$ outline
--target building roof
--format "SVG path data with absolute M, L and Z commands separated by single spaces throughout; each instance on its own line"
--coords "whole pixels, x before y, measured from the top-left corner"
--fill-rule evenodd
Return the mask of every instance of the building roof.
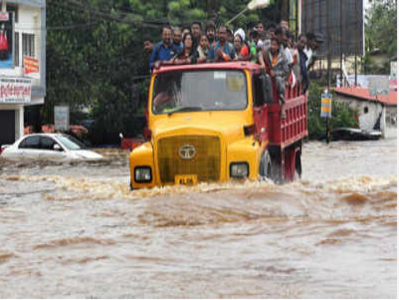
M 380 102 L 387 105 L 397 105 L 397 91 L 391 90 L 390 89 L 389 95 L 382 95 L 377 97 L 375 96 L 371 96 L 368 88 L 350 87 L 340 87 L 335 89 L 335 92 L 339 94 L 356 98 L 367 101 L 373 101 Z

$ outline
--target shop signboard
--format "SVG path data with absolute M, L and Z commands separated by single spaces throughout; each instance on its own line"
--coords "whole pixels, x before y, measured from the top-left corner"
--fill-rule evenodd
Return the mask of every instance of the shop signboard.
M 28 103 L 31 101 L 31 97 L 32 83 L 30 79 L 20 78 L 0 78 L 0 103 L 13 104 Z
M 24 74 L 29 77 L 38 79 L 40 78 L 39 71 L 39 60 L 32 58 L 33 57 L 24 56 Z

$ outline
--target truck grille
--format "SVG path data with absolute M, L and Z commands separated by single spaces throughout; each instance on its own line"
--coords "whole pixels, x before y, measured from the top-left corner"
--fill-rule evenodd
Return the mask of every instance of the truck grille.
M 220 152 L 220 141 L 218 137 L 208 136 L 181 136 L 177 137 L 173 137 L 163 138 L 158 141 L 157 153 L 158 157 L 158 163 L 161 181 L 163 184 L 174 183 L 176 175 L 197 175 L 198 182 L 207 182 L 218 181 L 220 177 Z M 193 155 L 193 150 L 184 158 L 186 152 L 183 150 L 188 148 L 191 149 L 195 148 L 195 155 Z

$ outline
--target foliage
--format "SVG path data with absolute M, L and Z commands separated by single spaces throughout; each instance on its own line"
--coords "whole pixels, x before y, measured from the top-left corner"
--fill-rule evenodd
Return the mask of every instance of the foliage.
M 324 93 L 325 85 L 323 82 L 317 81 L 312 81 L 309 88 L 308 109 L 308 121 L 309 139 L 313 140 L 318 139 L 325 135 L 326 129 L 326 120 L 320 117 L 321 113 L 321 95 Z M 334 101 L 334 94 L 333 97 L 332 117 L 330 121 L 330 130 L 341 127 L 345 127 L 358 128 L 358 125 L 356 121 L 356 112 L 347 105 Z
M 391 56 L 396 56 L 397 50 L 397 13 L 396 0 L 389 0 L 385 1 L 375 1 L 372 8 L 368 13 L 366 17 L 366 23 L 365 30 L 367 47 L 369 51 L 379 48 L 382 52 Z
M 366 16 L 365 34 L 366 50 L 366 54 L 362 63 L 364 72 L 366 73 L 381 74 L 389 74 L 390 70 L 390 64 L 389 66 L 390 59 L 396 59 L 397 55 L 397 11 L 396 0 L 388 0 L 384 1 L 375 1 L 372 7 Z M 375 56 L 371 54 L 375 52 L 379 53 L 383 55 L 383 62 L 378 62 Z
M 118 142 L 118 132 L 123 132 L 127 136 L 133 136 L 142 132 L 145 102 L 149 71 L 148 67 L 149 55 L 143 52 L 143 37 L 150 36 L 157 42 L 160 38 L 162 24 L 183 25 L 195 20 L 202 21 L 212 19 L 219 24 L 229 20 L 244 8 L 247 1 L 237 0 L 176 0 L 170 1 L 146 0 L 52 0 L 47 2 L 47 97 L 41 113 L 43 123 L 53 123 L 53 106 L 59 104 L 69 104 L 72 112 L 89 109 L 91 114 L 87 117 L 96 120 L 92 138 L 97 143 Z M 243 27 L 258 20 L 279 22 L 281 3 L 288 0 L 279 0 L 272 4 L 269 8 L 248 12 L 233 23 L 234 27 Z

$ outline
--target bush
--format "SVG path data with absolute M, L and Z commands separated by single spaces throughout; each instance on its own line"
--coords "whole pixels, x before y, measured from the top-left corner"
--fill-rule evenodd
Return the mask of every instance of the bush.
M 325 135 L 326 127 L 326 119 L 320 117 L 321 113 L 321 96 L 324 92 L 325 88 L 325 84 L 321 81 L 312 81 L 309 88 L 308 109 L 308 121 L 309 139 L 312 140 L 318 139 Z M 341 127 L 345 127 L 358 128 L 358 124 L 356 121 L 356 111 L 350 108 L 347 104 L 339 103 L 334 101 L 334 93 L 333 98 L 332 117 L 330 121 L 330 130 Z

